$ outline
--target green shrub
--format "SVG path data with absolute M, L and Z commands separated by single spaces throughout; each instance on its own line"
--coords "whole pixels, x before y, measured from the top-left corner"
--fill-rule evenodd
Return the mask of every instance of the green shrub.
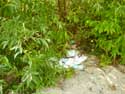
M 4 2 L 6 1 L 0 1 L 5 4 L 3 4 L 0 9 L 1 13 L 0 15 L 1 19 L 0 28 L 0 66 L 1 70 L 0 77 L 0 93 L 7 94 L 12 91 L 15 94 L 30 94 L 36 90 L 37 89 L 50 86 L 55 85 L 58 80 L 65 72 L 65 70 L 58 65 L 58 58 L 60 58 L 63 54 L 64 53 L 67 46 L 67 43 L 69 39 L 69 35 L 68 35 L 63 22 L 59 21 L 58 17 L 56 13 L 55 8 L 56 7 L 55 2 L 51 1 L 27 0 L 20 0 L 18 1 L 14 0 L 8 1 Z M 9 8 L 5 7 L 12 3 L 16 7 L 16 11 L 14 10 L 13 12 L 13 6 L 9 6 Z M 12 13 L 11 11 L 12 8 Z
M 37 89 L 44 87 L 49 87 L 47 86 L 55 85 L 57 80 L 63 75 L 65 77 L 70 77 L 74 71 L 66 70 L 62 69 L 58 64 L 58 59 L 64 54 L 66 50 L 69 46 L 70 39 L 74 39 L 79 46 L 85 50 L 88 50 L 88 52 L 93 52 L 99 55 L 101 59 L 100 65 L 103 66 L 114 63 L 118 62 L 125 65 L 125 26 L 124 28 L 125 22 L 125 1 L 123 0 L 63 0 L 19 0 L 1 0 L 0 3 L 0 67 L 1 71 L 0 76 L 0 94 L 8 94 L 8 92 L 12 92 L 16 94 L 29 94 L 33 93 Z
M 124 45 L 125 39 L 125 30 L 124 26 L 125 20 L 125 1 L 111 0 L 110 1 L 104 0 L 76 0 L 78 1 L 73 0 L 69 14 L 67 19 L 69 24 L 73 26 L 75 26 L 75 30 L 77 28 L 78 33 L 75 33 L 75 34 L 77 41 L 80 41 L 81 46 L 85 49 L 83 50 L 91 49 L 97 54 L 97 53 L 101 54 L 100 56 L 102 63 L 101 61 L 101 65 L 106 65 L 118 62 L 124 64 L 125 64 L 124 56 L 125 43 Z M 89 50 L 90 53 L 91 50 Z M 108 60 L 108 64 L 107 62 Z M 91 47 L 88 47 L 89 46 Z M 105 59 L 106 58 L 108 59 Z

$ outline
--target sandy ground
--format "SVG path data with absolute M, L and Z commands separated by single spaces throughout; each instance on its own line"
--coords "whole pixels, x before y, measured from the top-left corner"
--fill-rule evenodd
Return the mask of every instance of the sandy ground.
M 112 66 L 108 66 L 108 67 L 102 69 L 94 66 L 89 66 L 91 67 L 87 67 L 84 71 L 76 71 L 76 73 L 72 78 L 64 80 L 62 83 L 63 84 L 59 87 L 51 88 L 49 88 L 42 90 L 40 94 L 125 94 L 125 73 L 120 72 L 119 70 Z

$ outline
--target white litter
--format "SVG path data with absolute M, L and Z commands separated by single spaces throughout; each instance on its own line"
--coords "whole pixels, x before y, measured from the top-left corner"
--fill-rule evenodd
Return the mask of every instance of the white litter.
M 78 51 L 74 50 L 69 50 L 68 52 L 67 50 L 67 55 L 65 56 L 70 57 L 77 56 L 79 54 Z
M 61 58 L 59 61 L 59 64 L 65 68 L 71 68 L 79 70 L 83 70 L 85 67 L 83 64 L 83 63 L 87 58 L 87 56 L 83 55 L 79 55 L 79 52 L 75 50 L 71 50 L 67 51 L 67 54 L 65 58 Z

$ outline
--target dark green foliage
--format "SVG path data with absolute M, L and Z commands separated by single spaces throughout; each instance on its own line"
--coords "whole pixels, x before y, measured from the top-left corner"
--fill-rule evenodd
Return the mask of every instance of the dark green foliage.
M 65 70 L 61 68 L 58 64 L 58 60 L 65 52 L 69 45 L 68 44 L 70 39 L 74 39 L 79 46 L 86 51 L 98 54 L 100 56 L 101 66 L 103 66 L 114 63 L 118 63 L 125 64 L 125 0 L 61 0 L 4 0 L 0 0 L 0 70 L 1 68 L 0 75 L 0 94 L 8 94 L 8 92 L 12 92 L 15 94 L 31 94 L 37 89 L 50 86 L 55 85 L 59 78 L 63 76 L 66 77 L 70 77 L 74 71 L 70 70 Z
M 78 1 L 73 0 L 71 8 L 72 8 L 67 19 L 69 20 L 70 24 L 70 25 L 75 26 L 76 31 L 78 32 L 77 35 L 75 34 L 77 40 L 80 41 L 82 48 L 89 51 L 89 52 L 91 51 L 87 49 L 92 49 L 93 52 L 97 54 L 97 53 L 101 54 L 100 59 L 101 57 L 101 65 L 103 66 L 105 65 L 114 63 L 114 64 L 119 62 L 120 63 L 125 64 L 124 56 L 125 42 L 125 30 L 124 26 L 125 20 L 125 1 L 123 0 L 100 0 L 76 0 Z M 91 46 L 89 47 L 85 47 L 85 45 L 87 46 Z
M 64 52 L 67 44 L 66 43 L 69 39 L 69 37 L 67 33 L 63 23 L 59 21 L 58 17 L 55 10 L 56 7 L 55 2 L 51 1 L 29 0 L 8 0 L 6 1 L 1 1 L 0 10 L 1 12 L 0 17 L 0 70 L 1 68 L 0 75 L 0 90 L 1 94 L 7 94 L 10 92 L 14 92 L 14 94 L 30 94 L 36 90 L 37 89 L 50 86 L 55 85 L 58 80 L 65 71 L 58 64 L 58 59 Z

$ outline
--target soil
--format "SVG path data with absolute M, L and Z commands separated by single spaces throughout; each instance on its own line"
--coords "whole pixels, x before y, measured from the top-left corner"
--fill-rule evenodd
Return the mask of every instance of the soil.
M 96 66 L 88 66 L 87 68 L 82 71 L 76 71 L 76 73 L 72 78 L 64 80 L 61 85 L 61 86 L 56 87 L 52 88 L 47 88 L 43 90 L 42 89 L 40 94 L 125 94 L 125 73 L 121 72 L 118 68 L 112 66 L 108 66 L 104 68 L 100 68 Z M 94 60 L 93 58 L 92 60 Z

